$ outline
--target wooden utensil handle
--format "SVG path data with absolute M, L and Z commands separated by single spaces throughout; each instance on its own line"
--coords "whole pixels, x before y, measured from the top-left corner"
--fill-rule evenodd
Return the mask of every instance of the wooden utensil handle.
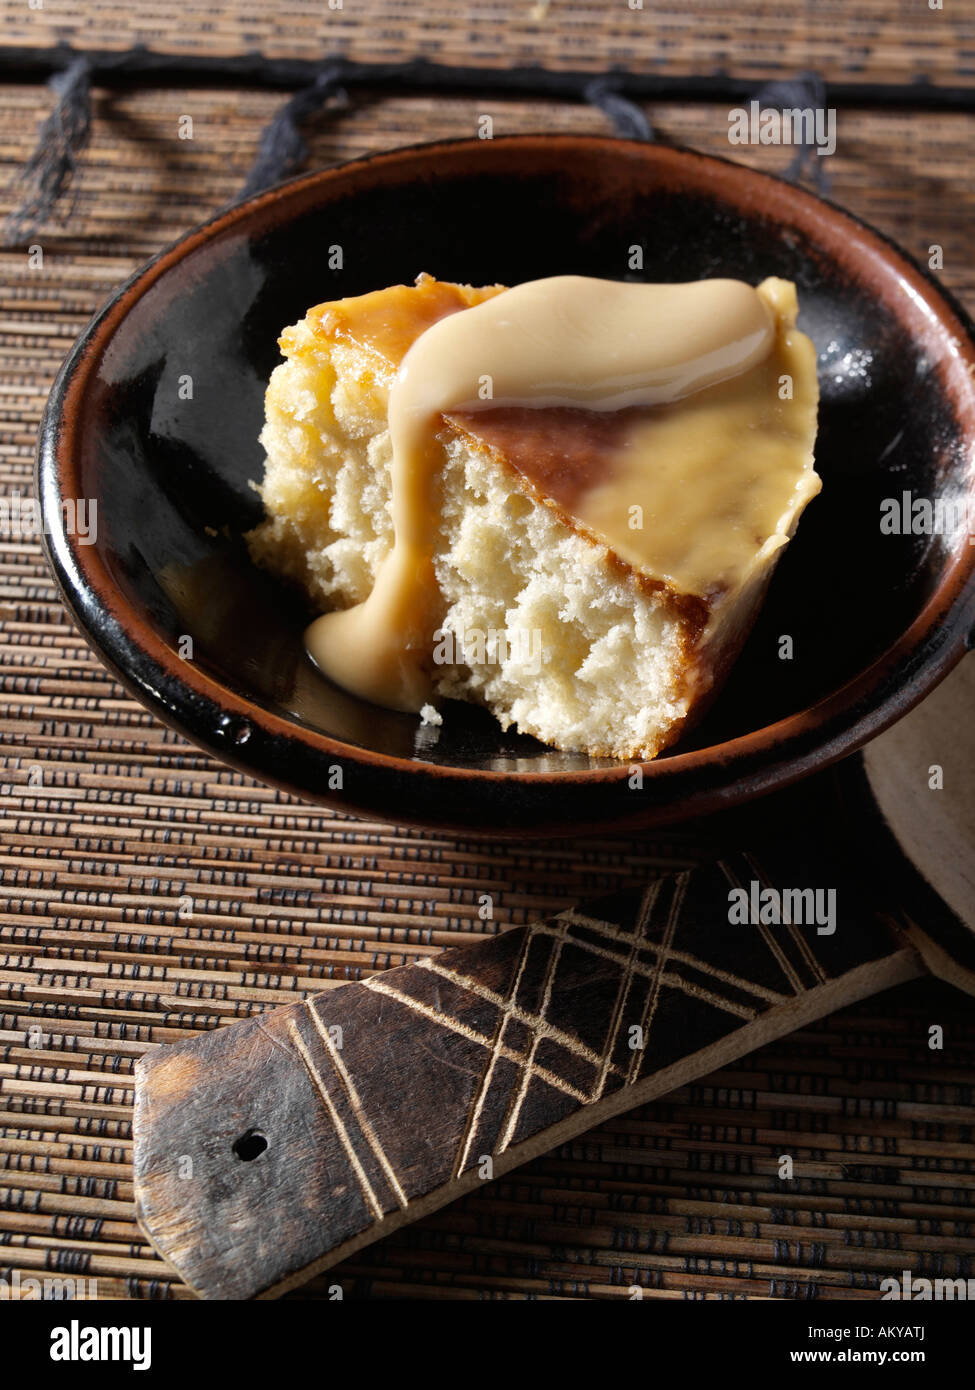
M 173 1046 L 151 1049 L 136 1066 L 135 1185 L 139 1220 L 153 1244 L 201 1297 L 276 1296 L 372 1241 L 618 1112 L 660 1095 L 836 1008 L 923 972 L 919 956 L 894 928 L 873 917 L 850 878 L 816 846 L 815 871 L 793 854 L 742 858 L 653 882 L 643 892 L 622 894 L 374 977 Z M 836 889 L 836 927 L 731 923 L 729 892 L 806 887 L 812 882 Z

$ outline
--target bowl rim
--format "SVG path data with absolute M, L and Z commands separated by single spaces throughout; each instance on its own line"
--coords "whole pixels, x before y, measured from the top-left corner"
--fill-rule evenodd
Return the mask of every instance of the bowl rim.
M 269 768 L 258 768 L 227 740 L 227 725 L 234 721 L 258 728 L 271 739 L 296 739 L 318 755 L 379 769 L 468 781 L 545 784 L 626 782 L 636 767 L 657 783 L 710 769 L 721 772 L 708 798 L 716 807 L 785 785 L 854 751 L 910 710 L 946 675 L 975 640 L 975 605 L 967 592 L 975 571 L 975 546 L 958 546 L 930 597 L 908 627 L 861 672 L 805 709 L 715 745 L 607 767 L 528 771 L 465 767 L 388 754 L 343 741 L 240 696 L 201 667 L 178 657 L 115 585 L 95 545 L 77 545 L 64 524 L 63 499 L 81 496 L 75 443 L 87 385 L 128 311 L 175 265 L 206 244 L 263 211 L 344 180 L 357 171 L 435 160 L 438 152 L 587 147 L 614 157 L 627 155 L 678 166 L 729 168 L 765 204 L 785 199 L 796 204 L 810 222 L 846 223 L 852 237 L 896 267 L 911 294 L 942 301 L 936 317 L 941 333 L 955 319 L 956 348 L 975 378 L 975 325 L 955 297 L 891 238 L 837 204 L 772 174 L 683 146 L 652 144 L 609 135 L 542 133 L 501 136 L 488 141 L 467 137 L 414 144 L 380 151 L 290 179 L 219 211 L 166 246 L 133 272 L 97 311 L 69 351 L 53 383 L 39 428 L 34 486 L 41 505 L 44 549 L 63 598 L 92 649 L 139 701 L 194 744 L 251 775 L 313 800 L 327 799 L 324 787 L 277 781 Z M 223 718 L 213 722 L 210 738 L 184 716 L 186 698 L 209 702 Z

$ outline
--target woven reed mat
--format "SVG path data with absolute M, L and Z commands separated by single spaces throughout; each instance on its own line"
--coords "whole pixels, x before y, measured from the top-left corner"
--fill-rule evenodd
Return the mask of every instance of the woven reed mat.
M 927 0 L 893 3 L 889 0 L 820 0 L 800 5 L 771 0 L 678 0 L 490 0 L 475 4 L 446 0 L 351 0 L 288 0 L 181 0 L 166 5 L 153 0 L 44 0 L 33 10 L 27 0 L 0 0 L 3 44 L 13 46 L 68 41 L 94 48 L 122 48 L 138 42 L 164 52 L 226 55 L 258 50 L 270 57 L 318 57 L 325 51 L 342 51 L 357 58 L 390 61 L 420 55 L 436 61 L 501 67 L 526 62 L 599 71 L 613 65 L 684 75 L 720 70 L 767 80 L 812 68 L 827 78 L 901 82 L 920 77 L 954 85 L 975 82 L 975 15 L 965 0 L 942 0 L 942 10 L 932 11 Z
M 130 1169 L 130 1064 L 150 1043 L 171 1041 L 373 972 L 700 858 L 693 829 L 667 837 L 514 847 L 393 829 L 310 807 L 231 772 L 186 745 L 128 699 L 86 648 L 58 602 L 37 544 L 3 542 L 0 569 L 3 706 L 0 1005 L 0 1276 L 57 1273 L 96 1280 L 99 1297 L 187 1297 L 143 1241 L 132 1215 Z M 338 1281 L 348 1297 L 623 1297 L 638 1282 L 650 1297 L 875 1298 L 879 1278 L 902 1272 L 970 1276 L 975 1217 L 970 1006 L 943 987 L 920 982 L 833 1017 L 660 1102 L 628 1114 L 364 1252 L 292 1297 L 321 1297 Z M 68 224 L 43 227 L 44 272 L 28 271 L 23 250 L 0 253 L 0 490 L 29 492 L 35 425 L 58 362 L 92 311 L 141 260 L 231 198 L 246 174 L 261 129 L 282 97 L 257 91 L 195 89 L 96 94 L 94 128 Z M 827 162 L 834 196 L 926 258 L 931 243 L 944 246 L 944 281 L 975 307 L 971 162 L 975 117 L 839 112 L 839 153 Z M 492 53 L 573 63 L 658 62 L 677 71 L 723 59 L 731 4 L 709 4 L 697 29 L 681 15 L 653 14 L 655 43 L 634 50 L 627 10 L 551 5 L 548 18 L 494 31 L 441 4 L 377 6 L 348 3 L 337 22 L 353 56 L 407 56 L 417 49 L 449 58 L 487 61 Z M 82 36 L 90 44 L 146 39 L 172 48 L 313 51 L 333 19 L 320 4 L 292 4 L 274 20 L 267 5 L 206 5 L 207 33 L 154 5 L 61 5 L 30 13 L 18 2 L 6 6 L 5 43 Z M 578 105 L 429 98 L 384 100 L 375 92 L 311 138 L 313 165 L 416 140 L 471 133 L 485 109 L 497 131 L 605 129 L 604 117 Z M 832 70 L 907 77 L 921 64 L 956 79 L 972 48 L 953 59 L 935 22 L 907 31 L 875 1 L 828 6 Z M 769 9 L 769 24 L 735 60 L 740 70 L 825 66 L 824 39 Z M 4 185 L 30 150 L 49 95 L 40 86 L 0 86 L 0 155 Z M 726 108 L 657 106 L 651 114 L 665 139 L 728 155 Z M 773 170 L 785 167 L 787 151 L 746 150 L 745 159 Z M 929 1025 L 940 1022 L 951 1044 L 942 1055 L 927 1049 Z M 799 1176 L 787 1184 L 776 1177 L 779 1153 L 792 1153 Z M 176 140 L 180 115 L 194 116 L 194 141 Z M 493 898 L 494 921 L 477 916 L 483 893 Z

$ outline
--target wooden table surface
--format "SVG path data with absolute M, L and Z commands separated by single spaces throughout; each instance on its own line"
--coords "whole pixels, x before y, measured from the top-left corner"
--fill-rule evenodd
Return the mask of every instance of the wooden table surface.
M 4 538 L 0 550 L 3 757 L 0 846 L 0 1277 L 59 1276 L 94 1280 L 99 1298 L 188 1297 L 135 1227 L 131 1198 L 131 1062 L 145 1049 L 374 972 L 705 856 L 692 829 L 667 835 L 514 848 L 363 823 L 300 803 L 216 764 L 169 732 L 129 699 L 88 650 L 59 603 L 35 538 Z M 942 987 L 920 982 L 846 1011 L 659 1102 L 624 1116 L 366 1251 L 292 1297 L 321 1298 L 339 1281 L 347 1297 L 566 1298 L 685 1297 L 876 1298 L 879 1279 L 907 1268 L 967 1276 L 975 1245 L 975 1178 L 970 1121 L 973 1033 L 964 1002 Z M 82 0 L 0 0 L 0 52 L 68 45 L 214 56 L 413 58 L 498 67 L 527 62 L 597 72 L 614 65 L 674 76 L 722 71 L 761 82 L 812 70 L 828 81 L 972 88 L 972 110 L 937 111 L 908 93 L 896 108 L 855 102 L 838 109 L 838 151 L 826 161 L 831 197 L 893 236 L 921 260 L 943 247 L 942 279 L 974 312 L 975 5 L 945 0 L 943 9 L 870 0 L 740 6 L 724 0 L 683 4 L 484 3 L 348 0 L 334 11 L 320 0 L 169 5 Z M 43 248 L 43 270 L 31 269 L 23 243 L 0 252 L 0 494 L 29 493 L 36 426 L 57 365 L 92 312 L 140 262 L 236 196 L 282 92 L 198 83 L 95 88 L 92 131 L 71 195 L 30 240 Z M 309 133 L 310 168 L 404 143 L 475 132 L 480 115 L 492 114 L 495 132 L 606 130 L 607 117 L 582 103 L 476 96 L 388 95 L 376 87 L 318 119 Z M 9 211 L 52 93 L 9 63 L 0 68 L 0 214 Z M 789 150 L 728 146 L 728 102 L 659 102 L 647 107 L 659 138 L 782 172 Z M 928 1024 L 940 1022 L 955 1040 L 949 1055 L 926 1048 Z M 786 1185 L 776 1175 L 784 1145 L 802 1176 Z M 193 140 L 178 139 L 182 116 L 193 116 Z M 493 921 L 477 915 L 483 893 L 494 902 Z

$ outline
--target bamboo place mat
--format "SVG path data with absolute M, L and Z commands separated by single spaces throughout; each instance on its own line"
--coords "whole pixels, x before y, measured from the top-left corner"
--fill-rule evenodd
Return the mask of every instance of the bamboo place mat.
M 151 1043 L 170 1042 L 565 906 L 702 858 L 695 831 L 579 843 L 494 844 L 366 823 L 301 803 L 232 772 L 191 748 L 132 702 L 89 652 L 57 599 L 38 544 L 4 542 L 0 567 L 3 710 L 0 1003 L 0 1277 L 46 1273 L 96 1280 L 100 1298 L 187 1298 L 134 1224 L 130 1162 L 131 1062 Z M 610 1123 L 365 1251 L 290 1297 L 321 1298 L 338 1282 L 347 1298 L 626 1298 L 635 1283 L 650 1297 L 876 1298 L 879 1279 L 904 1270 L 953 1277 L 973 1275 L 972 1031 L 969 1005 L 945 987 L 926 982 L 903 987 L 781 1041 L 709 1078 Z M 972 37 L 958 14 L 889 18 L 880 2 L 803 7 L 801 19 L 756 6 L 745 46 L 731 44 L 733 6 L 718 3 L 633 17 L 624 5 L 505 7 L 347 3 L 337 19 L 320 4 L 171 7 L 68 3 L 29 12 L 20 2 L 3 6 L 5 43 L 155 44 L 176 51 L 321 53 L 334 37 L 353 56 L 464 58 L 690 71 L 707 63 L 760 74 L 804 68 L 906 81 L 921 70 L 956 83 L 972 79 Z M 29 493 L 35 430 L 56 366 L 94 309 L 140 261 L 235 196 L 281 93 L 199 87 L 95 92 L 94 124 L 66 222 L 43 226 L 44 272 L 28 271 L 24 249 L 0 252 L 0 488 Z M 838 150 L 828 162 L 831 195 L 926 259 L 933 242 L 944 247 L 944 282 L 974 308 L 972 116 L 840 110 Z M 311 167 L 398 144 L 471 133 L 487 110 L 498 134 L 527 130 L 604 131 L 605 117 L 577 104 L 382 95 L 372 91 L 310 134 Z M 39 85 L 0 85 L 0 139 L 5 213 L 15 200 L 10 180 L 29 153 L 51 94 Z M 728 156 L 727 108 L 704 104 L 651 108 L 660 137 Z M 745 161 L 779 172 L 788 152 L 746 148 Z M 942 1055 L 927 1048 L 929 1025 L 941 1024 L 952 1044 Z M 793 1154 L 797 1179 L 778 1181 L 780 1153 Z M 176 139 L 181 115 L 193 115 L 193 142 Z M 494 901 L 494 921 L 477 916 L 483 893 Z
M 435 61 L 502 67 L 526 62 L 597 71 L 615 65 L 680 75 L 718 70 L 765 79 L 813 68 L 825 77 L 897 82 L 919 79 L 963 84 L 975 82 L 975 15 L 968 0 L 944 0 L 940 10 L 932 10 L 926 0 L 817 0 L 785 5 L 773 0 L 687 0 L 673 5 L 641 0 L 492 0 L 474 5 L 443 0 L 343 0 L 339 8 L 326 0 L 230 0 L 222 4 L 191 0 L 165 5 L 151 0 L 42 0 L 42 8 L 31 9 L 27 0 L 2 0 L 4 46 L 80 41 L 90 48 L 122 48 L 138 42 L 163 52 L 228 55 L 257 50 L 270 57 L 319 57 L 328 50 L 382 62 L 420 55 Z

